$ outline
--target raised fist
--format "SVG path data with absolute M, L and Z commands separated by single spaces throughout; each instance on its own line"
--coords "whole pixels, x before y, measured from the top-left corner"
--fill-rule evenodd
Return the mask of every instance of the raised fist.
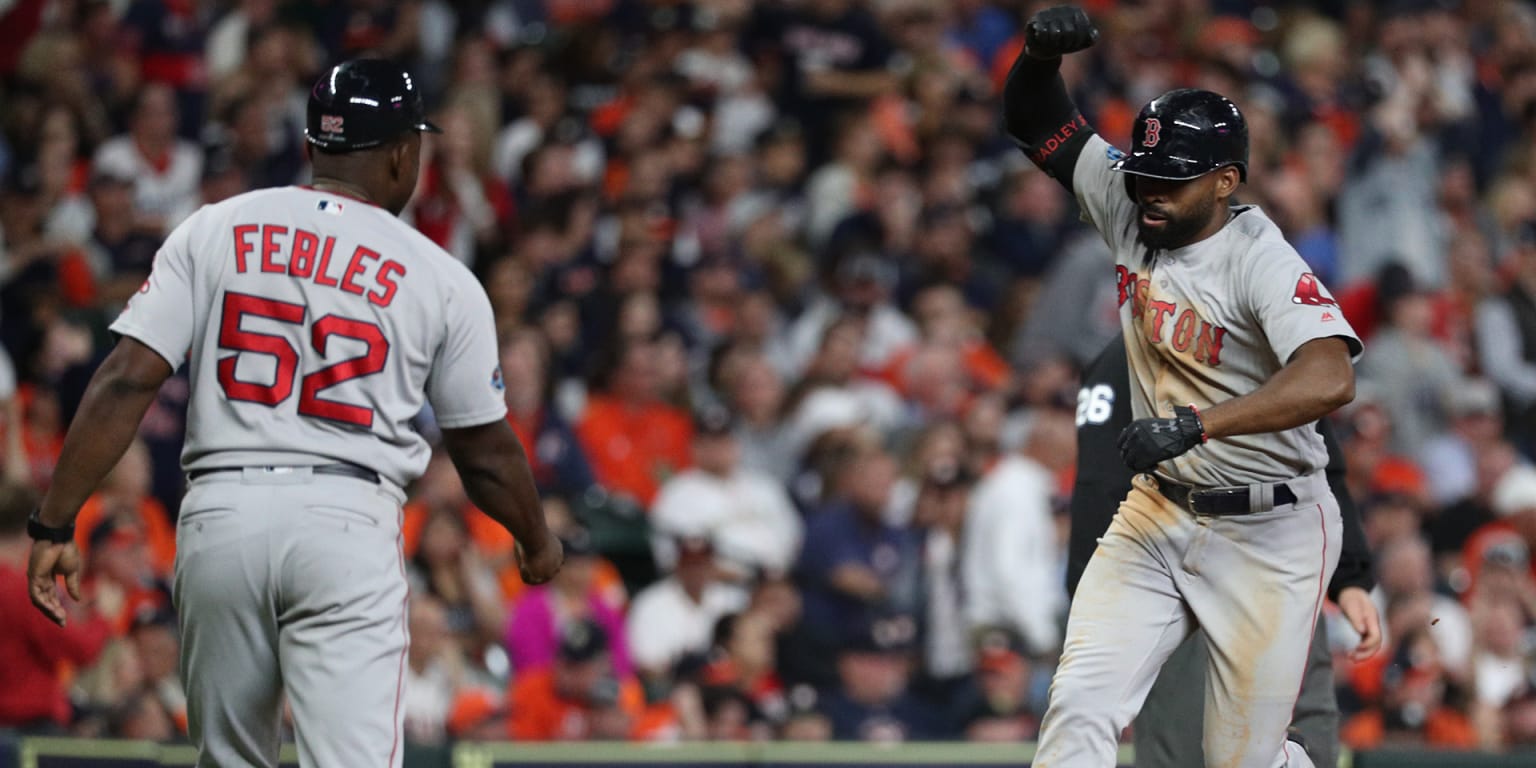
M 1083 10 L 1075 6 L 1057 6 L 1038 12 L 1027 22 L 1025 30 L 1025 52 L 1032 57 L 1042 59 L 1055 58 L 1091 47 L 1098 38 L 1098 32 Z

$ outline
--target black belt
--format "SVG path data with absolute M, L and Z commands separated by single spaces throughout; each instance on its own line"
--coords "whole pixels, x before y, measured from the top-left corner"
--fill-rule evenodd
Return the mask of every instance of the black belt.
M 1173 482 L 1160 477 L 1155 479 L 1162 495 L 1172 503 L 1197 515 L 1212 516 L 1238 516 L 1269 510 L 1255 510 L 1251 502 L 1250 488 L 1244 487 L 1201 489 Z M 1298 499 L 1287 483 L 1274 483 L 1272 508 L 1295 503 Z
M 380 483 L 380 477 L 378 473 L 357 465 L 346 463 L 337 463 L 333 464 L 316 465 L 308 467 L 313 474 L 347 477 L 364 481 L 375 484 Z M 189 482 L 213 474 L 231 472 L 241 472 L 247 468 L 271 470 L 280 468 L 273 466 L 260 466 L 256 467 L 222 467 L 193 470 L 188 473 Z M 281 468 L 303 468 L 302 466 Z

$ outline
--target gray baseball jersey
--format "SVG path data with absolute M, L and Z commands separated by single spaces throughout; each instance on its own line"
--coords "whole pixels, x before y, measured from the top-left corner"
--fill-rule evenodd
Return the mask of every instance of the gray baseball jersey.
M 1210 238 L 1186 247 L 1152 253 L 1137 238 L 1138 207 L 1126 192 L 1125 177 L 1111 168 L 1123 153 L 1096 135 L 1082 149 L 1073 174 L 1074 189 L 1086 219 L 1100 231 L 1114 254 L 1120 314 L 1131 371 L 1133 417 L 1171 416 L 1175 405 L 1193 404 L 1200 409 L 1254 391 L 1284 366 L 1294 352 L 1311 339 L 1344 337 L 1357 359 L 1363 345 L 1329 293 L 1267 216 L 1255 206 L 1233 206 L 1230 222 Z M 1211 441 L 1159 465 L 1159 475 L 1194 486 L 1229 487 L 1280 481 L 1311 474 L 1327 464 L 1327 452 L 1321 437 L 1310 424 L 1279 432 L 1236 436 Z
M 438 424 L 447 428 L 474 426 L 504 418 L 505 409 L 492 310 L 482 287 L 468 270 L 431 241 L 383 209 L 368 203 L 303 186 L 253 191 L 201 209 L 173 231 L 157 255 L 151 275 L 110 329 L 147 345 L 174 366 L 188 365 L 191 393 L 183 464 L 186 469 L 270 465 L 309 465 L 345 461 L 371 468 L 401 487 L 422 474 L 431 449 L 410 423 L 429 401 Z

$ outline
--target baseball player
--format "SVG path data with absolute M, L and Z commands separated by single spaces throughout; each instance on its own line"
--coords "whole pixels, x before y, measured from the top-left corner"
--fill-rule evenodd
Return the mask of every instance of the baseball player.
M 1198 626 L 1208 647 L 1202 746 L 1207 766 L 1247 768 L 1314 765 L 1286 736 L 1327 585 L 1339 558 L 1342 519 L 1324 474 L 1327 453 L 1313 423 L 1354 398 L 1353 362 L 1363 347 L 1331 297 L 1261 209 L 1232 202 L 1247 173 L 1247 128 L 1237 107 L 1218 93 L 1174 90 L 1146 104 L 1134 123 L 1129 157 L 1097 136 L 1074 107 L 1058 71 L 1062 55 L 1092 46 L 1098 32 L 1078 7 L 1043 10 L 1027 23 L 1025 45 L 1005 84 L 1004 115 L 1009 131 L 1035 163 L 1075 193 L 1085 218 L 1097 228 L 1115 255 L 1119 308 L 1129 368 L 1132 421 L 1117 440 L 1123 461 L 1138 474 L 1082 575 L 1069 615 L 1063 653 L 1052 686 L 1035 765 L 1046 768 L 1114 765 L 1118 736 L 1140 708 L 1163 662 Z
M 1077 470 L 1070 509 L 1071 521 L 1067 575 L 1068 592 L 1072 595 L 1098 540 L 1108 528 L 1118 502 L 1131 492 L 1133 473 L 1119 458 L 1117 437 L 1131 422 L 1128 366 L 1123 339 L 1117 335 L 1086 370 L 1078 397 L 1077 422 L 1078 445 Z M 1203 764 L 1199 731 L 1189 724 L 1202 722 L 1205 666 L 1209 662 L 1202 633 L 1196 631 L 1168 657 L 1133 727 L 1137 768 L 1182 768 Z M 1369 594 L 1374 585 L 1370 556 L 1358 514 L 1346 487 L 1344 458 L 1325 419 L 1317 425 L 1328 449 L 1327 480 L 1340 504 L 1343 532 L 1339 563 L 1327 590 L 1361 638 L 1352 655 L 1357 661 L 1368 657 L 1378 650 L 1382 639 L 1377 609 Z M 1314 630 L 1313 641 L 1291 727 L 1317 766 L 1337 765 L 1338 710 L 1326 633 Z
M 189 729 L 202 766 L 276 766 L 279 752 L 281 696 L 286 692 L 296 724 L 302 766 L 401 765 L 401 684 L 407 644 L 407 586 L 399 536 L 404 487 L 423 472 L 431 449 L 410 423 L 429 403 L 471 500 L 516 537 L 523 580 L 546 582 L 561 566 L 562 547 L 546 527 L 525 455 L 506 421 L 491 304 L 470 271 L 396 217 L 412 195 L 418 175 L 422 131 L 433 131 L 408 72 L 385 60 L 355 60 L 334 67 L 315 84 L 309 99 L 306 133 L 315 176 L 312 186 L 258 190 L 201 209 L 170 233 L 147 281 L 111 327 L 120 340 L 93 378 L 66 439 L 53 484 L 31 522 L 30 594 L 34 603 L 60 625 L 66 620 L 55 577 L 78 599 L 81 562 L 72 525 L 82 503 L 123 452 L 161 383 L 180 365 L 188 366 L 191 390 L 183 464 L 190 482 L 178 519 L 174 596 L 182 631 L 181 673 L 187 689 Z

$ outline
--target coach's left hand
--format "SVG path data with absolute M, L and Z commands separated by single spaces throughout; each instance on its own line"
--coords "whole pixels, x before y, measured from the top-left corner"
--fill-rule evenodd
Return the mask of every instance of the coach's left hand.
M 1337 601 L 1342 613 L 1361 638 L 1355 649 L 1350 652 L 1350 659 L 1357 662 L 1370 658 L 1380 649 L 1383 639 L 1377 607 L 1367 591 L 1360 587 L 1351 586 L 1340 591 Z
M 1205 431 L 1198 413 L 1192 406 L 1174 406 L 1175 417 L 1169 418 L 1145 418 L 1134 421 L 1123 430 L 1118 440 L 1119 450 L 1126 465 L 1136 472 L 1149 471 L 1161 462 L 1180 455 L 1205 441 Z

